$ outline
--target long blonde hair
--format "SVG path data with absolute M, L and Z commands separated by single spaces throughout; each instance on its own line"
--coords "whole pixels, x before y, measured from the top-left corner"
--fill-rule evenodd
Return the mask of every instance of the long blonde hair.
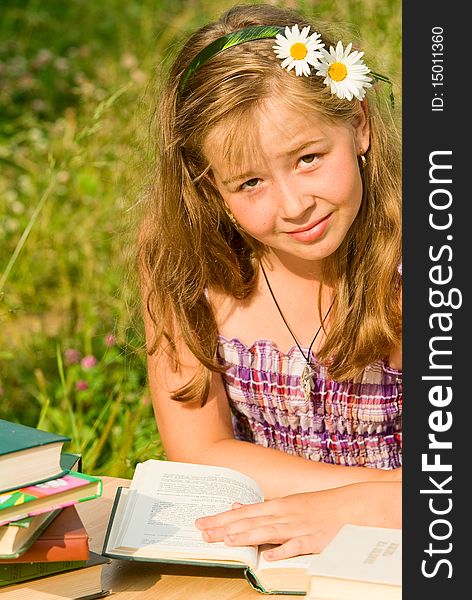
M 202 149 L 208 133 L 218 124 L 224 123 L 228 132 L 226 148 L 238 147 L 245 134 L 243 123 L 262 101 L 276 91 L 299 109 L 310 110 L 332 122 L 353 124 L 362 110 L 360 102 L 341 100 L 332 95 L 320 76 L 298 77 L 282 68 L 272 49 L 274 40 L 251 41 L 221 52 L 199 68 L 189 80 L 183 93 L 179 92 L 181 78 L 192 58 L 212 41 L 232 31 L 255 25 L 311 25 L 298 12 L 266 5 L 241 5 L 228 10 L 217 22 L 207 25 L 192 35 L 178 55 L 167 77 L 156 116 L 159 154 L 155 180 L 148 197 L 138 250 L 139 266 L 143 281 L 145 307 L 154 325 L 154 338 L 147 352 L 153 354 L 165 341 L 179 368 L 175 340 L 180 337 L 201 364 L 196 376 L 171 396 L 177 400 L 207 400 L 211 371 L 223 371 L 216 359 L 217 325 L 205 291 L 213 288 L 237 299 L 246 298 L 254 289 L 263 248 L 261 244 L 232 224 L 221 197 L 212 182 Z M 401 341 L 401 316 L 398 295 L 399 277 L 397 268 L 401 258 L 401 203 L 400 139 L 385 98 L 374 86 L 367 95 L 370 142 L 366 167 L 362 169 L 363 197 L 360 210 L 344 241 L 334 254 L 325 260 L 324 275 L 336 291 L 336 301 L 327 337 L 317 356 L 326 363 L 331 377 L 342 380 L 352 378 L 367 365 L 387 355 L 389 350 Z M 321 34 L 327 48 L 335 43 L 318 26 L 313 28 Z

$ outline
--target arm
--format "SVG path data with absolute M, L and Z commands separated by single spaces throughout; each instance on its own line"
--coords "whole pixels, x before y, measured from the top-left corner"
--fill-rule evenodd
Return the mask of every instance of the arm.
M 149 383 L 157 424 L 168 459 L 174 461 L 207 464 L 232 468 L 244 473 L 256 480 L 263 490 L 267 499 L 294 493 L 313 491 L 364 481 L 387 481 L 401 478 L 401 470 L 387 471 L 357 467 L 347 467 L 319 463 L 271 449 L 234 439 L 229 405 L 221 376 L 217 373 L 213 374 L 209 397 L 205 405 L 183 403 L 170 399 L 170 393 L 188 381 L 197 369 L 197 360 L 184 345 L 180 345 L 179 352 L 182 366 L 179 371 L 174 371 L 164 349 L 148 359 Z M 147 336 L 151 340 L 152 326 L 148 320 L 146 324 Z
M 252 505 L 237 505 L 231 510 L 214 516 L 197 519 L 196 524 L 202 531 L 204 539 L 209 542 L 223 541 L 230 546 L 236 546 L 270 544 L 279 544 L 279 546 L 263 553 L 266 560 L 279 560 L 303 554 L 319 553 L 345 523 L 379 527 L 402 528 L 401 501 L 401 482 L 362 482 L 322 491 L 297 494 Z

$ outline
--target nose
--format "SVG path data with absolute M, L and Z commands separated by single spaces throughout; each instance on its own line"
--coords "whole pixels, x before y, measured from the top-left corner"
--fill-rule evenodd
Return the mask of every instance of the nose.
M 289 177 L 277 179 L 274 186 L 274 194 L 283 218 L 290 220 L 296 220 L 304 215 L 307 210 L 315 206 L 316 202 L 315 196 L 307 191 L 299 182 Z

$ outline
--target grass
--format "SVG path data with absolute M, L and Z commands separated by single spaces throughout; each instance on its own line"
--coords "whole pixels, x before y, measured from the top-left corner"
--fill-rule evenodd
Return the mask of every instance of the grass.
M 146 359 L 137 304 L 138 292 L 130 264 L 133 248 L 133 210 L 153 160 L 146 131 L 153 103 L 151 83 L 157 68 L 185 35 L 233 4 L 225 0 L 104 0 L 100 2 L 48 0 L 10 0 L 3 3 L 0 25 L 0 417 L 69 435 L 72 441 L 67 449 L 83 453 L 85 472 L 131 477 L 136 463 L 147 458 L 164 456 L 154 421 L 146 381 Z M 275 4 L 295 6 L 329 20 L 353 24 L 368 55 L 375 56 L 377 69 L 397 80 L 395 92 L 398 99 L 401 44 L 401 4 L 399 0 L 302 0 Z

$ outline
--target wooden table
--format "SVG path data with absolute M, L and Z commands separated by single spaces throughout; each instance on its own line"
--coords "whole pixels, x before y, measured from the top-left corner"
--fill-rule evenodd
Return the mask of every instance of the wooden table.
M 111 564 L 104 567 L 103 576 L 103 588 L 112 590 L 114 598 L 122 600 L 260 600 L 267 596 L 253 590 L 242 574 L 225 569 L 170 565 L 129 561 L 112 560 Z M 117 486 L 129 487 L 130 480 L 103 476 L 103 495 L 99 498 L 76 505 L 89 535 L 89 546 L 92 551 L 101 553 L 104 537 Z M 278 595 L 277 598 L 299 600 L 302 596 L 290 595 Z

